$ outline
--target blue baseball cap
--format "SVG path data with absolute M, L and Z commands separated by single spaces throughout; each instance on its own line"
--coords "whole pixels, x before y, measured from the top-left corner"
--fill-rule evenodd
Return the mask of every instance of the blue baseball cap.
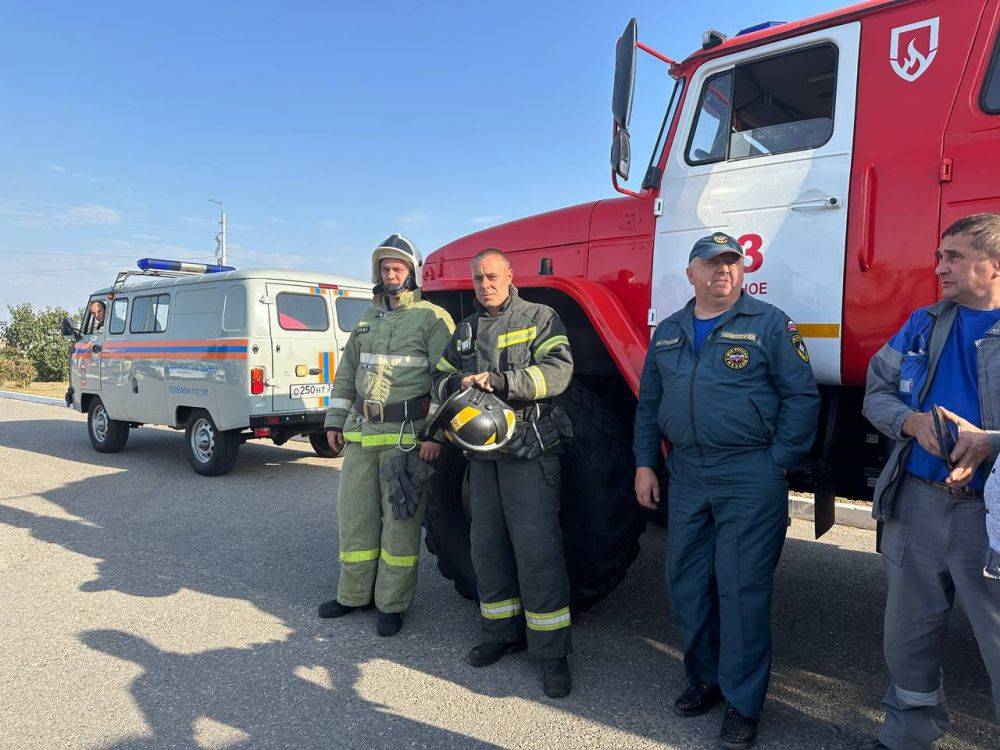
M 694 245 L 689 256 L 689 263 L 695 259 L 709 260 L 723 253 L 732 253 L 738 255 L 741 260 L 745 254 L 741 245 L 733 237 L 721 232 L 716 232 L 710 235 L 700 238 Z

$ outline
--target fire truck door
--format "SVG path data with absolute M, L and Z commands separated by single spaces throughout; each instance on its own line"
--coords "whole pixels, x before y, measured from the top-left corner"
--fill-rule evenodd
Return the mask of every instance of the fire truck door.
M 854 126 L 860 23 L 851 23 L 708 61 L 693 74 L 674 147 L 668 157 L 661 188 L 664 210 L 657 220 L 654 244 L 652 304 L 656 321 L 674 312 L 693 295 L 685 274 L 689 251 L 695 240 L 716 230 L 736 237 L 746 250 L 744 291 L 783 309 L 798 325 L 808 344 L 815 372 L 821 383 L 840 384 L 840 346 L 845 242 Z

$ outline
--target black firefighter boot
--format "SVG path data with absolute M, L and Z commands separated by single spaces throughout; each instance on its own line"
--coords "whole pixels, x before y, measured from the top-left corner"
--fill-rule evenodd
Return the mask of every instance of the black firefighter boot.
M 331 599 L 320 604 L 318 608 L 318 616 L 325 619 L 337 618 L 342 617 L 358 609 L 358 607 L 341 604 L 337 599 Z
M 541 667 L 543 679 L 543 688 L 546 695 L 551 698 L 561 698 L 566 696 L 572 691 L 572 681 L 567 656 L 554 659 L 547 659 L 541 660 Z
M 401 612 L 395 612 L 389 613 L 379 611 L 376 627 L 377 635 L 384 637 L 390 637 L 395 635 L 401 630 L 403 622 L 403 616 Z
M 476 668 L 488 666 L 498 661 L 505 655 L 522 651 L 527 647 L 524 638 L 516 641 L 508 642 L 482 642 L 473 647 L 468 654 L 467 659 L 469 665 Z

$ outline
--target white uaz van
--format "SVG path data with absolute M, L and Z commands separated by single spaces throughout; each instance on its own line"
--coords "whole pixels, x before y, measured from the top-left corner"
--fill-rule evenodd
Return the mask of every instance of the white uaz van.
M 184 429 L 190 463 L 197 473 L 215 476 L 231 470 L 241 444 L 251 438 L 270 438 L 277 446 L 297 435 L 306 435 L 319 456 L 333 457 L 322 429 L 337 361 L 355 324 L 371 303 L 371 286 L 363 281 L 302 271 L 259 269 L 247 270 L 144 258 L 138 264 L 141 270 L 120 272 L 114 285 L 91 294 L 79 331 L 64 320 L 64 333 L 74 338 L 67 405 L 87 413 L 90 443 L 99 453 L 123 450 L 131 428 L 150 423 Z M 94 301 L 105 306 L 92 312 Z

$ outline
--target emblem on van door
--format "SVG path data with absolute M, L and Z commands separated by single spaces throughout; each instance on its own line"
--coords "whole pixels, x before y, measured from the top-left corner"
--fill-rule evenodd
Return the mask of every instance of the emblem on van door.
M 890 63 L 892 68 L 899 77 L 908 82 L 916 80 L 930 67 L 936 55 L 939 35 L 939 16 L 892 29 L 890 45 Z

